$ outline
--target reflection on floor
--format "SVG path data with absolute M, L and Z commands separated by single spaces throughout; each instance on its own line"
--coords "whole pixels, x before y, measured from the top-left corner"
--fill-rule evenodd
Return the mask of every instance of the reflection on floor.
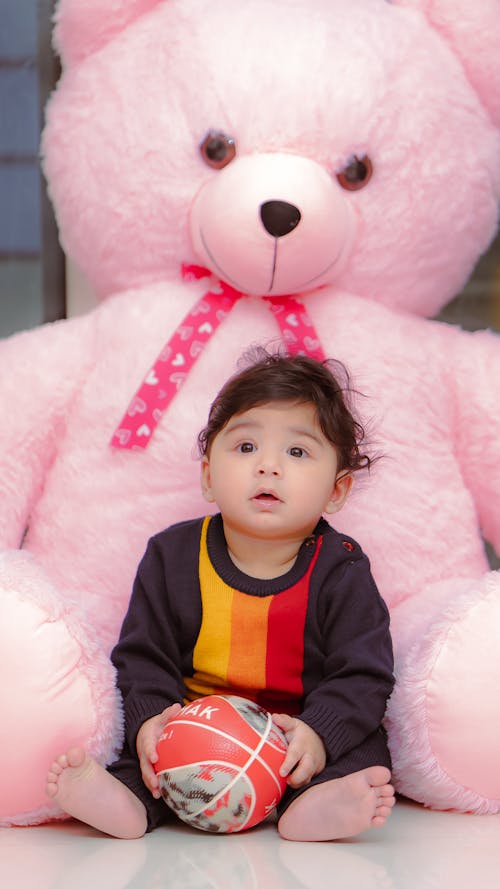
M 369 831 L 356 840 L 333 843 L 290 843 L 280 839 L 273 824 L 267 823 L 247 833 L 228 836 L 207 835 L 182 825 L 162 828 L 139 841 L 123 841 L 110 839 L 72 821 L 29 828 L 0 829 L 0 885 L 6 889 L 327 889 L 495 889 L 500 886 L 500 816 L 474 816 L 429 811 L 405 800 L 400 800 L 385 829 Z

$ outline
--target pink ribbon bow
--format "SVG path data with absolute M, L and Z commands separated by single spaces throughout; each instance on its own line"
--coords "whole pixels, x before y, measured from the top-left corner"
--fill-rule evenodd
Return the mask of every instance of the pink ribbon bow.
M 212 279 L 211 284 L 204 295 L 187 314 L 150 368 L 132 399 L 110 442 L 112 447 L 126 450 L 146 448 L 165 411 L 187 378 L 193 366 L 220 324 L 230 312 L 236 302 L 246 296 L 224 282 Z M 280 328 L 283 340 L 289 352 L 306 354 L 319 360 L 325 357 L 312 323 L 302 303 L 291 296 L 264 297 Z M 183 271 L 184 280 L 194 280 L 211 276 L 210 270 L 194 265 L 184 265 Z

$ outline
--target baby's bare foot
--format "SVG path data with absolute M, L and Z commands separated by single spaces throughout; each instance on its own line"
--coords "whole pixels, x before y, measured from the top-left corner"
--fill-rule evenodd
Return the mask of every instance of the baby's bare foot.
M 87 757 L 83 748 L 73 748 L 52 763 L 47 776 L 47 785 L 46 789 L 48 796 L 55 799 L 64 808 L 62 804 L 66 795 L 71 792 L 70 789 L 74 781 L 81 780 L 85 780 L 86 772 L 90 777 L 94 769 L 94 764 L 97 768 L 97 764 L 91 758 Z M 65 770 L 69 768 L 71 770 L 65 775 Z
M 281 835 L 286 839 L 300 841 L 334 840 L 354 836 L 372 827 L 381 827 L 389 816 L 395 803 L 394 789 L 390 783 L 390 771 L 384 767 L 375 766 L 344 777 L 313 786 L 292 802 L 279 821 L 278 828 Z
M 146 811 L 140 800 L 123 784 L 110 774 L 81 748 L 73 748 L 53 762 L 48 772 L 46 790 L 48 796 L 57 802 L 63 811 L 77 819 L 115 837 L 133 839 L 144 835 L 147 826 Z

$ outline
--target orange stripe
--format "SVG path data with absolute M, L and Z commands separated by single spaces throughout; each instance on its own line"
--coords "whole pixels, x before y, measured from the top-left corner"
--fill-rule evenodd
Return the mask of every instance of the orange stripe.
M 273 596 L 267 596 L 262 598 L 252 597 L 235 590 L 231 618 L 232 632 L 227 676 L 229 684 L 244 689 L 251 689 L 260 690 L 266 688 L 266 660 L 268 629 L 268 614 Z

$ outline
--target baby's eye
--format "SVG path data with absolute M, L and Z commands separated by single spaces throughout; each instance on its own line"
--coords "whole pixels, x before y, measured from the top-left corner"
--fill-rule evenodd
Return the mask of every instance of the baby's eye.
M 244 453 L 251 453 L 255 450 L 255 446 L 250 442 L 242 442 L 238 447 L 239 452 Z
M 289 448 L 288 452 L 290 456 L 297 458 L 303 458 L 307 456 L 307 452 L 302 448 L 298 446 L 294 446 L 290 448 Z

